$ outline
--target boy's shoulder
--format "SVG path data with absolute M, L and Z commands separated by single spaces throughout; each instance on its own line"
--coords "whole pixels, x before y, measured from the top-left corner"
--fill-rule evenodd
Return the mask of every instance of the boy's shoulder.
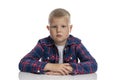
M 67 42 L 67 44 L 80 44 L 81 43 L 81 39 L 78 38 L 73 36 L 74 35 L 69 35 Z
M 46 37 L 41 39 L 39 39 L 38 43 L 46 45 L 50 45 L 54 44 L 54 42 L 50 36 Z

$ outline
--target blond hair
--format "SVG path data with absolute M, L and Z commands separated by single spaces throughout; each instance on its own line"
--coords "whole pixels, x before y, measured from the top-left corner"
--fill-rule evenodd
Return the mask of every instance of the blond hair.
M 67 10 L 60 8 L 56 8 L 58 9 L 54 9 L 49 15 L 49 21 L 47 22 L 51 23 L 52 19 L 54 18 L 67 17 L 70 23 L 70 14 Z

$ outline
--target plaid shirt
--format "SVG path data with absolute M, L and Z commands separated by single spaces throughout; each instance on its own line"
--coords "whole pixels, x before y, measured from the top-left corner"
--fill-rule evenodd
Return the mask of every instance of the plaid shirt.
M 22 58 L 19 64 L 19 68 L 21 71 L 34 73 L 43 74 L 45 73 L 44 68 L 47 63 L 59 63 L 59 55 L 58 50 L 54 43 L 54 42 L 50 36 L 48 37 L 47 37 L 38 41 L 37 45 L 25 56 Z M 78 38 L 76 38 L 71 35 L 69 35 L 69 36 L 66 43 L 63 53 L 63 61 L 64 63 L 68 63 L 72 66 L 73 70 L 71 74 L 84 74 L 96 72 L 97 68 L 97 64 L 96 61 L 90 54 Z M 80 60 L 79 64 L 78 61 L 78 60 Z

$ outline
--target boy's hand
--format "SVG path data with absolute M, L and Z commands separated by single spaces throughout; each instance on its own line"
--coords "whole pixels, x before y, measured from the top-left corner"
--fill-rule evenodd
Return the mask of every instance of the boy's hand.
M 46 72 L 45 74 L 50 75 L 62 75 L 62 74 L 58 72 L 48 71 L 50 72 Z
M 50 72 L 45 73 L 48 74 L 46 73 L 50 74 L 58 74 L 59 76 L 59 74 L 63 75 L 67 75 L 72 72 L 73 69 L 72 68 L 69 63 L 59 64 L 55 64 L 50 63 L 46 64 L 46 65 L 44 69 L 45 71 L 49 70 Z

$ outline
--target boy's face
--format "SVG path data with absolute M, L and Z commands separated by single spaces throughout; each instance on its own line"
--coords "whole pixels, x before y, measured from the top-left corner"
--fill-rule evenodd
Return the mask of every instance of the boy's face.
M 69 21 L 67 17 L 62 17 L 58 18 L 53 18 L 50 24 L 50 26 L 47 26 L 47 27 L 50 32 L 50 34 L 52 38 L 55 42 L 55 44 L 60 45 L 65 45 L 65 44 L 70 32 L 71 32 L 72 27 L 69 23 Z

